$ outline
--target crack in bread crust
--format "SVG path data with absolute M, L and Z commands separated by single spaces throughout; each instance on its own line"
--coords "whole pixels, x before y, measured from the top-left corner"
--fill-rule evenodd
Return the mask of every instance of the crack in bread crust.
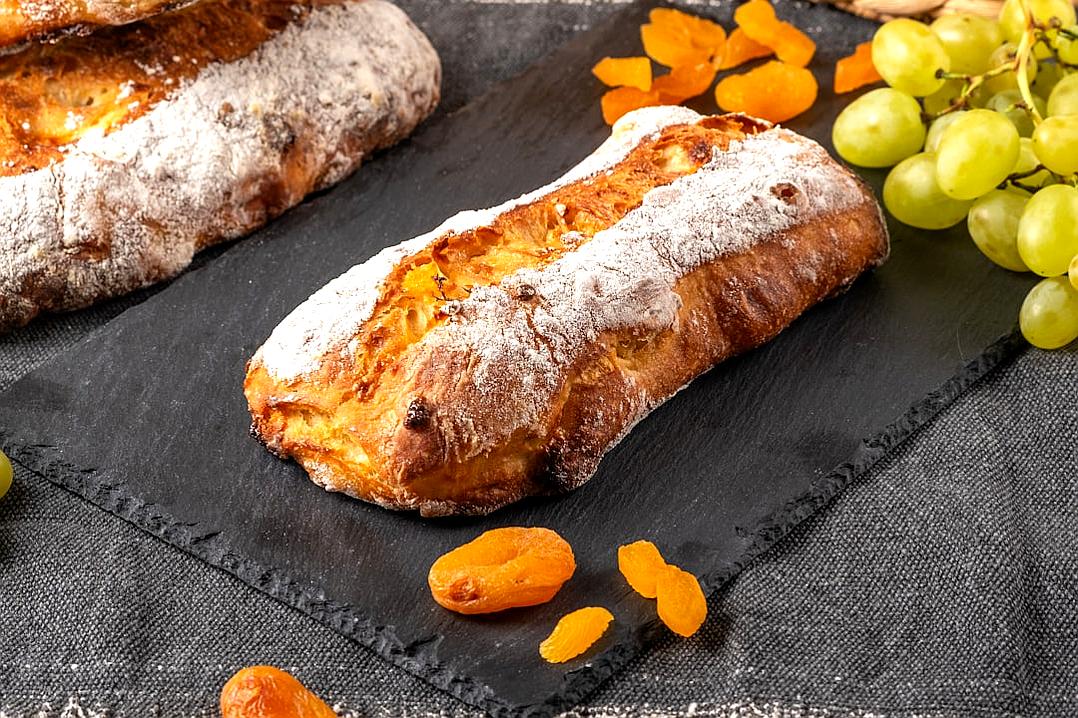
M 738 117 L 694 117 L 692 124 L 717 130 L 726 141 L 711 140 L 705 160 L 693 171 L 650 189 L 639 205 L 550 263 L 534 262 L 445 305 L 450 316 L 393 355 L 375 413 L 365 413 L 348 381 L 360 379 L 352 357 L 372 351 L 359 330 L 331 341 L 312 337 L 312 344 L 325 349 L 311 371 L 288 374 L 273 369 L 280 342 L 272 337 L 250 362 L 245 387 L 257 434 L 276 453 L 297 459 L 318 483 L 395 509 L 417 509 L 426 515 L 487 512 L 525 496 L 571 490 L 590 478 L 602 456 L 644 415 L 713 364 L 769 340 L 809 307 L 841 289 L 887 256 L 887 238 L 878 207 L 868 190 L 815 143 L 779 128 Z M 424 408 L 422 425 L 406 425 L 407 408 L 418 400 Z M 658 109 L 645 117 L 668 115 L 668 126 L 685 122 L 684 112 Z M 642 146 L 662 135 L 661 127 L 636 141 Z M 411 242 L 386 276 L 415 250 Z M 600 170 L 617 181 L 618 166 Z M 484 227 L 508 213 L 485 217 Z M 631 151 L 623 163 L 642 161 Z M 529 205 L 545 200 L 532 194 Z
M 162 36 L 169 41 L 152 48 L 152 54 L 198 68 L 194 74 L 143 89 L 165 94 L 107 131 L 88 131 L 64 146 L 61 159 L 0 179 L 0 332 L 25 323 L 39 312 L 71 310 L 175 275 L 189 263 L 195 251 L 222 240 L 240 236 L 299 202 L 306 194 L 334 183 L 351 173 L 369 153 L 402 140 L 432 111 L 439 97 L 440 63 L 427 39 L 398 8 L 382 0 L 309 1 L 294 3 L 225 0 L 240 8 L 250 2 L 250 14 L 238 13 L 233 20 L 251 32 L 194 50 L 199 33 Z M 206 18 L 227 10 L 206 3 L 167 19 Z M 96 49 L 109 39 L 92 37 L 74 41 Z M 116 30 L 117 38 L 143 31 L 133 27 Z M 126 59 L 137 66 L 138 50 Z

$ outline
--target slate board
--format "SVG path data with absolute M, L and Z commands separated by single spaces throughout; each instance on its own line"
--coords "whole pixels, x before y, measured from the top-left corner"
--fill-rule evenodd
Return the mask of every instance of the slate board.
M 529 501 L 484 518 L 431 521 L 389 512 L 318 489 L 296 465 L 275 460 L 250 435 L 241 385 L 245 361 L 283 316 L 319 286 L 381 248 L 430 228 L 459 209 L 493 205 L 556 178 L 608 135 L 598 112 L 599 86 L 588 72 L 597 57 L 638 53 L 637 27 L 646 9 L 639 6 L 584 34 L 530 70 L 465 108 L 423 128 L 412 140 L 375 160 L 350 180 L 311 201 L 115 320 L 84 343 L 23 379 L 1 398 L 0 443 L 18 462 L 302 611 L 476 706 L 501 715 L 546 715 L 572 706 L 658 634 L 653 604 L 632 594 L 615 569 L 615 546 L 644 536 L 657 542 L 671 560 L 696 572 L 712 592 L 1000 361 L 1024 346 L 1013 332 L 1017 307 L 1031 280 L 998 269 L 980 256 L 962 229 L 924 234 L 892 223 L 893 257 L 881 270 L 858 281 L 849 292 L 812 310 L 769 345 L 717 367 L 651 415 L 605 459 L 592 482 L 565 498 Z M 578 573 L 550 605 L 483 618 L 451 616 L 428 599 L 425 575 L 435 557 L 486 529 L 504 525 L 549 525 L 568 539 L 578 555 Z M 821 83 L 821 102 L 790 126 L 828 144 L 829 125 L 842 103 L 829 92 L 833 62 L 871 34 L 873 24 L 821 7 L 784 4 L 781 11 L 825 42 L 813 64 Z M 537 655 L 537 645 L 563 612 L 594 603 L 610 607 L 618 621 L 593 653 L 565 666 L 547 666 Z M 865 175 L 879 189 L 883 173 Z M 697 109 L 715 111 L 708 97 Z

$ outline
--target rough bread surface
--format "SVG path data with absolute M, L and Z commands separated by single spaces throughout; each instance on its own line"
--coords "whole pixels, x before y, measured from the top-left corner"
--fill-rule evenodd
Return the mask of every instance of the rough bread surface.
M 305 194 L 343 179 L 373 150 L 393 144 L 409 134 L 437 103 L 440 83 L 440 61 L 426 38 L 397 7 L 381 0 L 352 0 L 315 7 L 240 61 L 210 65 L 145 114 L 108 133 L 87 134 L 66 148 L 64 160 L 40 170 L 0 179 L 0 331 L 23 324 L 39 312 L 69 310 L 170 277 L 188 265 L 195 251 L 215 242 L 240 235 L 300 201 Z

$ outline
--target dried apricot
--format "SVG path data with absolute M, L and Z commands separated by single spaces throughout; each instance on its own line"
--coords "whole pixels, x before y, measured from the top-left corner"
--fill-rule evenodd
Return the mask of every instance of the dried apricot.
M 853 55 L 839 59 L 836 63 L 834 79 L 834 93 L 839 94 L 849 92 L 869 84 L 883 80 L 872 62 L 872 43 L 868 41 L 858 45 Z
M 471 541 L 445 554 L 434 562 L 428 576 L 429 587 L 436 602 L 447 609 L 464 614 L 479 614 L 544 603 L 552 599 L 575 571 L 575 559 L 570 545 L 555 532 L 544 528 L 509 527 L 490 530 Z
M 710 60 L 711 52 L 693 45 L 690 37 L 687 31 L 679 31 L 663 26 L 652 24 L 641 25 L 640 31 L 645 53 L 658 63 L 670 67 L 674 67 L 682 65 L 693 65 Z
M 539 646 L 539 653 L 547 661 L 553 663 L 563 663 L 584 653 L 602 637 L 614 617 L 607 609 L 600 607 L 586 607 L 569 613 L 560 619 L 551 633 Z
M 621 573 L 632 588 L 641 595 L 647 598 L 656 598 L 656 582 L 659 574 L 667 565 L 656 546 L 651 541 L 641 540 L 618 548 L 618 566 Z
M 815 53 L 816 45 L 807 35 L 788 22 L 782 21 L 776 17 L 774 9 L 767 0 L 750 0 L 735 10 L 734 17 L 735 21 L 751 39 L 774 50 L 780 60 L 801 67 L 807 66 Z
M 633 87 L 646 92 L 651 89 L 652 80 L 651 61 L 646 57 L 635 57 L 621 58 L 605 57 L 592 68 L 593 74 L 602 82 L 608 86 L 615 87 L 624 86 Z
M 253 666 L 237 671 L 222 688 L 220 700 L 220 709 L 223 718 L 336 718 L 334 711 L 323 701 L 306 688 L 295 678 L 286 672 L 271 666 Z
M 692 636 L 703 624 L 707 615 L 707 602 L 699 583 L 695 576 L 675 566 L 668 565 L 659 572 L 656 585 L 657 610 L 660 618 L 666 626 L 679 635 L 686 637 Z
M 732 31 L 726 41 L 723 54 L 719 64 L 719 70 L 731 69 L 751 60 L 766 57 L 774 53 L 770 48 L 751 39 L 739 26 Z
M 811 107 L 817 97 L 818 85 L 812 73 L 807 69 L 776 61 L 771 61 L 746 73 L 726 77 L 717 84 L 715 91 L 716 100 L 719 107 L 728 112 L 740 112 L 774 122 L 781 122 L 797 115 Z
M 687 33 L 689 41 L 697 48 L 709 50 L 712 55 L 721 55 L 726 39 L 725 29 L 720 25 L 710 20 L 672 8 L 654 8 L 649 13 L 649 19 L 652 24 L 669 30 L 676 33 Z
M 659 94 L 660 100 L 665 104 L 679 104 L 687 99 L 701 95 L 708 90 L 715 76 L 717 71 L 713 64 L 707 62 L 694 65 L 685 65 L 672 68 L 668 74 L 655 78 L 652 89 Z
M 661 105 L 662 101 L 657 91 L 644 92 L 632 87 L 622 87 L 610 90 L 604 94 L 601 100 L 601 107 L 604 120 L 607 124 L 612 125 L 621 117 L 631 111 L 645 107 Z

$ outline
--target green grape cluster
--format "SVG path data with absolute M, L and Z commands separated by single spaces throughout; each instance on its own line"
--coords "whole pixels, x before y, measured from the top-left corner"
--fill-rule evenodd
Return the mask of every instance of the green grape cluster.
M 872 41 L 872 61 L 888 87 L 870 91 L 846 106 L 834 123 L 832 137 L 836 151 L 846 162 L 864 167 L 891 168 L 884 184 L 883 203 L 898 221 L 923 229 L 944 229 L 965 221 L 975 244 L 987 258 L 1010 271 L 1035 273 L 1045 278 L 1031 290 L 1019 312 L 1019 325 L 1027 340 L 1041 348 L 1057 348 L 1078 340 L 1078 19 L 1070 0 L 1005 0 L 997 20 L 964 14 L 942 16 L 929 25 L 910 19 L 893 20 L 880 26 Z

